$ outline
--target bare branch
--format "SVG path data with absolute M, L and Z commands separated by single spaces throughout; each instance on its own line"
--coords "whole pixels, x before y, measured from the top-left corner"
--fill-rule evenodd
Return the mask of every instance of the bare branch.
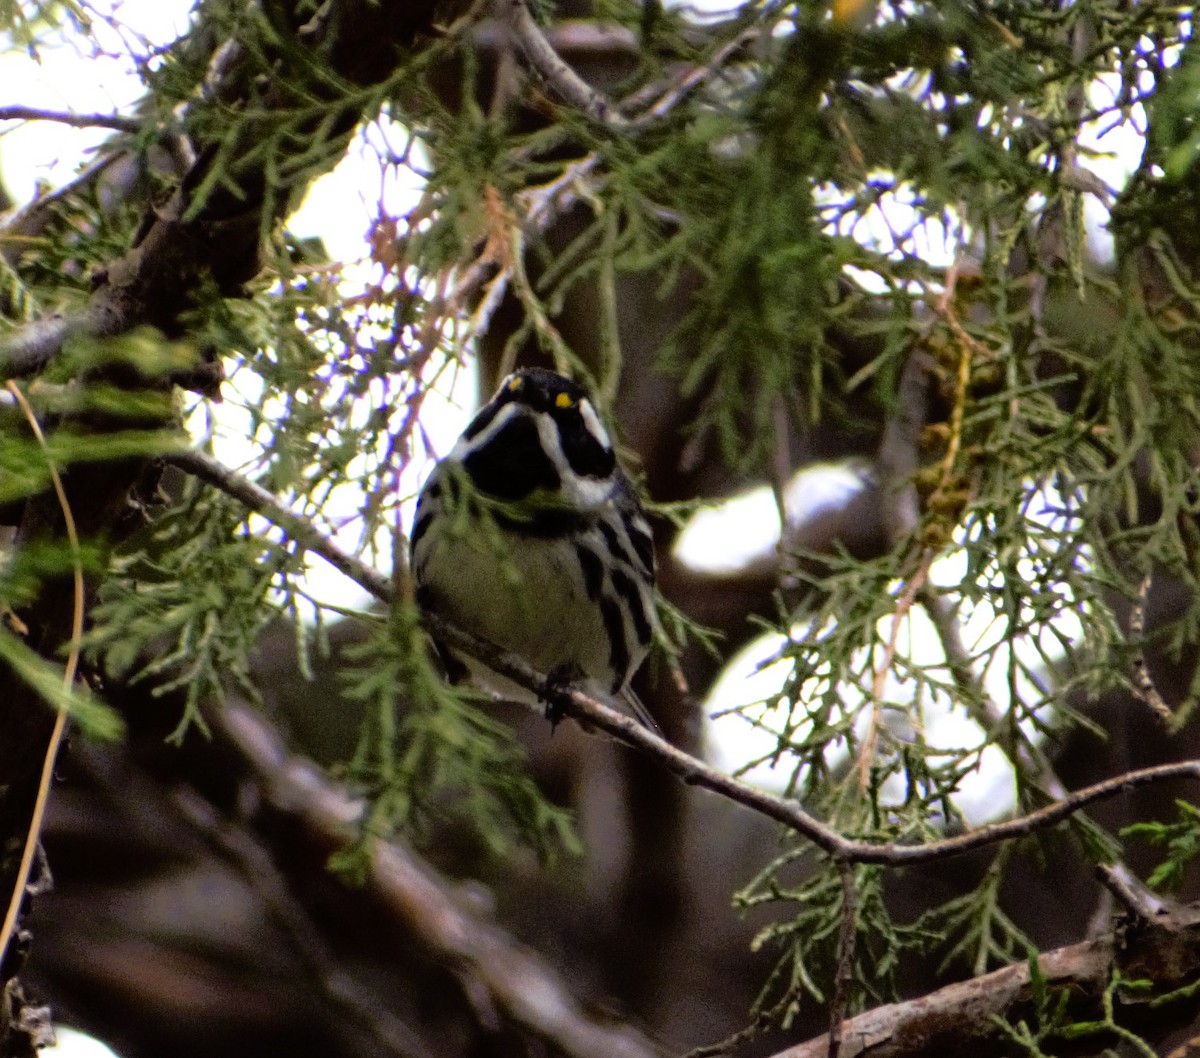
M 1163 900 L 1144 886 L 1123 864 L 1112 865 L 1101 864 L 1096 867 L 1096 875 L 1108 892 L 1130 912 L 1146 920 L 1153 920 L 1166 906 Z
M 270 492 L 202 452 L 187 450 L 165 456 L 165 460 L 243 503 L 248 509 L 269 519 L 291 537 L 301 547 L 322 557 L 340 572 L 357 583 L 380 601 L 391 603 L 394 597 L 394 586 L 389 578 L 360 560 L 340 550 L 305 519 L 291 511 Z
M 555 219 L 568 211 L 578 200 L 577 187 L 583 184 L 600 164 L 600 156 L 593 151 L 583 157 L 567 163 L 559 176 L 545 184 L 527 188 L 513 196 L 522 213 L 519 221 L 522 232 L 543 232 Z M 456 315 L 483 284 L 497 263 L 490 246 L 485 246 L 476 259 L 457 276 L 453 290 L 444 300 L 443 314 Z M 487 282 L 486 290 L 472 311 L 462 341 L 480 337 L 487 329 L 492 316 L 508 290 L 514 272 L 511 260 Z
M 493 1004 L 560 1052 L 574 1058 L 659 1058 L 660 1052 L 638 1032 L 626 1026 L 606 1025 L 587 1017 L 560 977 L 535 954 L 474 908 L 463 902 L 434 870 L 409 849 L 396 842 L 373 844 L 368 885 L 410 932 L 477 982 Z M 363 808 L 314 765 L 288 754 L 275 732 L 250 709 L 227 705 L 213 718 L 263 780 L 266 796 L 279 810 L 298 818 L 325 838 L 346 846 L 354 837 L 353 824 Z
M 635 59 L 641 54 L 637 33 L 620 23 L 591 20 L 572 20 L 566 23 L 550 26 L 541 32 L 556 53 L 579 54 L 590 58 L 620 56 Z M 511 38 L 508 28 L 495 20 L 487 19 L 473 28 L 471 37 L 478 48 L 494 51 L 508 45 Z
M 1200 940 L 1200 912 L 1195 905 L 1155 907 L 1138 899 L 1133 914 L 1139 919 L 1138 927 L 1041 954 L 1037 962 L 1038 990 L 1062 990 L 1075 1020 L 1094 1020 L 1102 1009 L 1111 1017 L 1109 989 L 1115 978 L 1149 980 L 1153 993 L 1139 992 L 1131 1016 L 1154 1007 L 1156 994 L 1186 1006 L 1177 1013 L 1185 1022 L 1194 1016 L 1198 996 L 1189 985 Z M 1011 1043 L 997 1034 L 998 1022 L 1012 1016 L 1016 1008 L 1033 1001 L 1035 985 L 1028 962 L 1022 962 L 906 1001 L 880 1006 L 855 1017 L 843 1026 L 840 1058 L 917 1058 L 946 1051 L 980 1056 L 1011 1053 Z M 779 1052 L 773 1058 L 824 1058 L 830 1045 L 828 1034 Z M 1159 1029 L 1166 1030 L 1162 1013 L 1157 1014 Z
M 895 525 L 895 538 L 914 531 L 920 520 L 919 501 L 913 483 L 913 476 L 920 466 L 920 437 L 927 420 L 932 386 L 932 361 L 928 354 L 917 348 L 909 353 L 899 378 L 895 410 L 886 420 L 876 456 L 876 464 L 892 508 L 890 522 Z
M 565 102 L 581 111 L 599 123 L 618 129 L 627 128 L 628 122 L 604 95 L 589 85 L 560 57 L 533 19 L 523 0 L 501 0 L 503 15 L 528 63 Z
M 644 103 L 647 94 L 661 89 L 661 93 L 644 113 L 630 120 L 631 127 L 641 128 L 663 117 L 714 76 L 719 69 L 732 57 L 763 36 L 760 28 L 754 27 L 743 31 L 717 48 L 705 62 L 688 68 L 663 89 L 660 85 L 648 86 L 622 102 L 621 107 L 627 111 L 635 109 Z
M 961 1051 L 965 1040 L 994 1033 L 994 1020 L 1030 994 L 1030 969 L 1024 962 L 950 986 L 912 1000 L 880 1006 L 850 1020 L 843 1026 L 840 1058 L 856 1058 L 867 1053 L 873 1058 L 907 1058 L 940 1053 L 942 1044 L 954 1043 Z M 1112 937 L 1065 947 L 1043 955 L 1038 962 L 1040 973 L 1049 986 L 1076 985 L 1095 992 L 1104 989 L 1115 959 Z M 830 1044 L 827 1034 L 777 1053 L 773 1058 L 825 1058 Z
M 1089 804 L 1150 783 L 1179 778 L 1200 779 L 1200 760 L 1177 762 L 1129 772 L 1069 793 L 1039 810 L 1006 821 L 989 824 L 960 835 L 923 844 L 881 843 L 846 837 L 802 809 L 798 803 L 779 798 L 723 773 L 672 745 L 632 719 L 578 691 L 549 683 L 523 660 L 458 629 L 437 615 L 425 614 L 423 623 L 438 639 L 483 661 L 491 669 L 534 691 L 578 720 L 583 720 L 627 744 L 646 751 L 689 784 L 709 789 L 787 826 L 816 844 L 835 861 L 901 866 L 943 859 L 1032 834 L 1058 824 Z
M 137 132 L 143 125 L 138 119 L 109 114 L 78 114 L 18 105 L 0 106 L 0 121 L 18 120 L 55 122 L 78 128 L 100 127 L 129 132 Z

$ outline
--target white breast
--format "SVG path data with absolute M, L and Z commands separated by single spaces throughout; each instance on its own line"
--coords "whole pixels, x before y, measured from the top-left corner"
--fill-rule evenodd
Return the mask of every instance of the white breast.
M 588 598 L 579 563 L 572 545 L 564 540 L 495 533 L 485 527 L 451 536 L 455 528 L 444 524 L 432 527 L 420 543 L 417 581 L 428 594 L 430 607 L 459 626 L 523 657 L 536 669 L 548 674 L 565 665 L 583 672 L 585 689 L 606 696 L 611 691 L 610 646 L 599 608 Z M 503 697 L 532 702 L 534 696 L 464 657 L 476 681 Z

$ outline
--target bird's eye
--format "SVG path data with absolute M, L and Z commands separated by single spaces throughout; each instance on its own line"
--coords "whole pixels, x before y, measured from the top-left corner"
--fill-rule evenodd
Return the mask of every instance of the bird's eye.
M 522 387 L 523 381 L 521 377 L 513 375 L 509 378 L 506 384 L 506 388 L 511 392 L 518 392 Z
M 561 409 L 567 409 L 573 406 L 573 401 L 569 394 L 561 391 L 555 398 L 555 406 Z

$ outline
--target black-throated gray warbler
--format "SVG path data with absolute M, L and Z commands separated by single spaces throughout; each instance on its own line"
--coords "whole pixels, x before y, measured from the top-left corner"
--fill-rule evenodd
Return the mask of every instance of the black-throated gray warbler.
M 540 671 L 571 682 L 602 700 L 620 699 L 646 726 L 656 726 L 628 684 L 648 652 L 654 628 L 654 555 L 651 531 L 630 481 L 616 461 L 613 445 L 585 389 L 570 380 L 545 369 L 523 369 L 508 376 L 429 477 L 420 494 L 411 537 L 411 558 L 419 605 L 522 657 Z M 452 680 L 466 677 L 503 697 L 531 703 L 535 696 L 474 660 L 443 651 Z

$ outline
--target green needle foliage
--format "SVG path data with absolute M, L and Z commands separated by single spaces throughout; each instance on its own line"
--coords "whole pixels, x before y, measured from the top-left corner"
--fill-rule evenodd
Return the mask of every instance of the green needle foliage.
M 888 473 L 888 428 L 908 415 L 900 384 L 914 364 L 929 383 L 907 469 L 878 484 L 899 502 L 883 555 L 786 552 L 770 631 L 779 637 L 777 689 L 734 710 L 770 743 L 759 762 L 775 766 L 787 794 L 848 835 L 881 842 L 922 843 L 964 826 L 963 792 L 985 760 L 1007 766 L 1018 811 L 1054 799 L 1055 741 L 1090 721 L 1082 702 L 1131 687 L 1145 642 L 1127 633 L 1149 573 L 1173 578 L 1182 602 L 1149 636 L 1175 658 L 1194 655 L 1200 622 L 1197 442 L 1200 437 L 1200 199 L 1197 172 L 1200 67 L 1189 8 L 1125 0 L 829 3 L 748 2 L 712 16 L 630 0 L 604 0 L 597 13 L 637 42 L 606 92 L 624 105 L 622 125 L 591 120 L 545 90 L 503 86 L 474 20 L 447 18 L 381 82 L 364 87 L 338 75 L 325 51 L 300 48 L 276 5 L 201 0 L 190 32 L 140 65 L 146 92 L 138 132 L 118 134 L 102 151 L 139 164 L 144 194 L 121 197 L 88 178 L 43 205 L 43 223 L 0 267 L 7 327 L 85 306 L 91 278 L 134 243 L 142 204 L 179 180 L 160 154 L 177 131 L 210 145 L 212 161 L 185 205 L 191 219 L 212 203 L 263 199 L 260 270 L 233 299 L 198 284 L 179 336 L 139 331 L 105 347 L 105 361 L 157 378 L 194 359 L 219 359 L 226 377 L 220 414 L 198 396 L 149 393 L 120 429 L 81 431 L 87 415 L 111 416 L 121 394 L 83 386 L 49 440 L 59 467 L 169 450 L 185 422 L 202 443 L 235 441 L 241 469 L 324 532 L 352 525 L 355 554 L 397 574 L 398 598 L 346 660 L 343 691 L 365 720 L 344 777 L 365 799 L 363 842 L 342 864 L 361 871 L 370 839 L 466 823 L 497 853 L 516 840 L 573 845 L 568 819 L 536 791 L 507 730 L 437 675 L 405 585 L 403 526 L 430 442 L 431 410 L 509 309 L 502 361 L 534 348 L 612 401 L 628 365 L 621 291 L 632 281 L 679 303 L 678 324 L 660 339 L 653 364 L 692 409 L 687 437 L 742 482 L 772 479 L 780 419 L 804 437 L 829 429 Z M 89 572 L 103 581 L 88 643 L 111 673 L 181 694 L 180 738 L 220 694 L 256 695 L 249 658 L 266 624 L 284 613 L 308 649 L 346 605 L 314 597 L 298 547 L 231 499 L 195 484 L 177 490 L 114 555 L 89 540 Z M 1026 958 L 1032 943 L 1003 904 L 1002 884 L 1016 846 L 996 850 L 975 888 L 916 919 L 893 918 L 885 868 L 856 866 L 852 1010 L 891 997 L 906 953 L 936 950 L 959 973 Z M 779 955 L 759 1005 L 789 1021 L 806 995 L 829 1003 L 845 894 L 837 870 L 790 834 L 736 901 L 778 914 L 757 941 Z M 380 191 L 363 261 L 341 261 L 275 223 L 354 141 Z M 35 495 L 49 483 L 45 459 L 8 419 L 0 436 L 0 503 Z M 83 24 L 86 5 L 0 5 L 0 23 L 15 49 Z M 61 554 L 15 551 L 0 572 L 0 604 L 15 610 L 65 568 Z M 1149 822 L 1125 832 L 1167 847 L 1154 883 L 1179 883 L 1196 848 L 1193 808 L 1176 823 Z M 1035 1025 L 1006 1026 L 1015 1049 L 1034 1055 L 1070 1033 L 1057 998 L 1045 996 Z M 237 41 L 245 76 L 236 104 L 205 88 L 221 40 Z M 1105 187 L 1107 144 L 1131 133 L 1143 149 L 1124 187 Z M 1121 846 L 1082 816 L 1064 828 L 1086 858 L 1113 859 Z M 1084 205 L 1100 208 L 1115 242 L 1112 261 L 1090 245 Z M 577 296 L 595 309 L 586 350 L 567 323 Z M 46 377 L 64 385 L 101 354 L 87 346 Z M 933 734 L 939 715 L 970 720 L 953 746 Z M 46 682 L 7 632 L 0 655 Z M 1190 718 L 1200 687 L 1174 710 L 1176 728 Z M 1086 1032 L 1118 1034 L 1111 1010 Z M 549 234 L 569 212 L 569 237 Z

